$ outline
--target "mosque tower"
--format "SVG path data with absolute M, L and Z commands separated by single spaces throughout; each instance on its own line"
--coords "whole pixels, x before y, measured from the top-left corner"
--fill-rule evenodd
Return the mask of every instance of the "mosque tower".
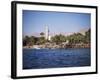
M 45 39 L 48 40 L 49 40 L 49 29 L 47 25 L 45 28 Z

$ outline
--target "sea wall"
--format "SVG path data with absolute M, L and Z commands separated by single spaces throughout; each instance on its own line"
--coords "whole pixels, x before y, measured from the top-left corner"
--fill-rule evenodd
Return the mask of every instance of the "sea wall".
M 23 48 L 50 48 L 50 49 L 54 48 L 52 49 L 57 48 L 65 48 L 63 49 L 70 48 L 90 48 L 92 46 L 89 44 L 54 44 L 50 43 L 52 44 L 48 43 L 50 44 L 37 45 L 29 46 L 23 46 Z

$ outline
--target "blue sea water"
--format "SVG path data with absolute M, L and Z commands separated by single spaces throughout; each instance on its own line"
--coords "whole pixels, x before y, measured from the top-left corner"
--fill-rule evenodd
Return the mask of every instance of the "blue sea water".
M 68 49 L 37 49 L 39 50 L 35 49 L 23 49 L 23 69 L 34 69 L 49 68 L 53 68 L 68 67 L 75 67 L 86 66 L 90 66 L 91 64 L 91 55 L 90 48 L 81 48 L 77 49 L 79 48 L 75 49 L 72 48 Z

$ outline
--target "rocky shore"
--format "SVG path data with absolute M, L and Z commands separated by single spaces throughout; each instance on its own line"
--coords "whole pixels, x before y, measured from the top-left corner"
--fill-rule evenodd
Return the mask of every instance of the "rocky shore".
M 25 48 L 34 48 L 39 49 L 43 48 L 56 49 L 60 49 L 64 48 L 62 49 L 73 48 L 90 48 L 90 44 L 58 44 L 60 45 L 53 43 L 48 43 L 40 45 L 27 46 L 22 47 Z

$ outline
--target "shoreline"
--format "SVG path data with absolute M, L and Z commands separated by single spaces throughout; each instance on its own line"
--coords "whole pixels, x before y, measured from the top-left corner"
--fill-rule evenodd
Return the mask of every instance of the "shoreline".
M 50 50 L 57 49 L 89 49 L 87 48 L 42 48 L 38 49 L 34 48 L 22 48 L 25 49 L 34 49 L 38 50 L 43 49 L 52 49 Z
M 27 46 L 23 46 L 23 49 L 62 49 L 75 48 L 91 48 L 90 44 L 74 44 L 68 45 L 70 44 L 66 45 L 39 45 Z

